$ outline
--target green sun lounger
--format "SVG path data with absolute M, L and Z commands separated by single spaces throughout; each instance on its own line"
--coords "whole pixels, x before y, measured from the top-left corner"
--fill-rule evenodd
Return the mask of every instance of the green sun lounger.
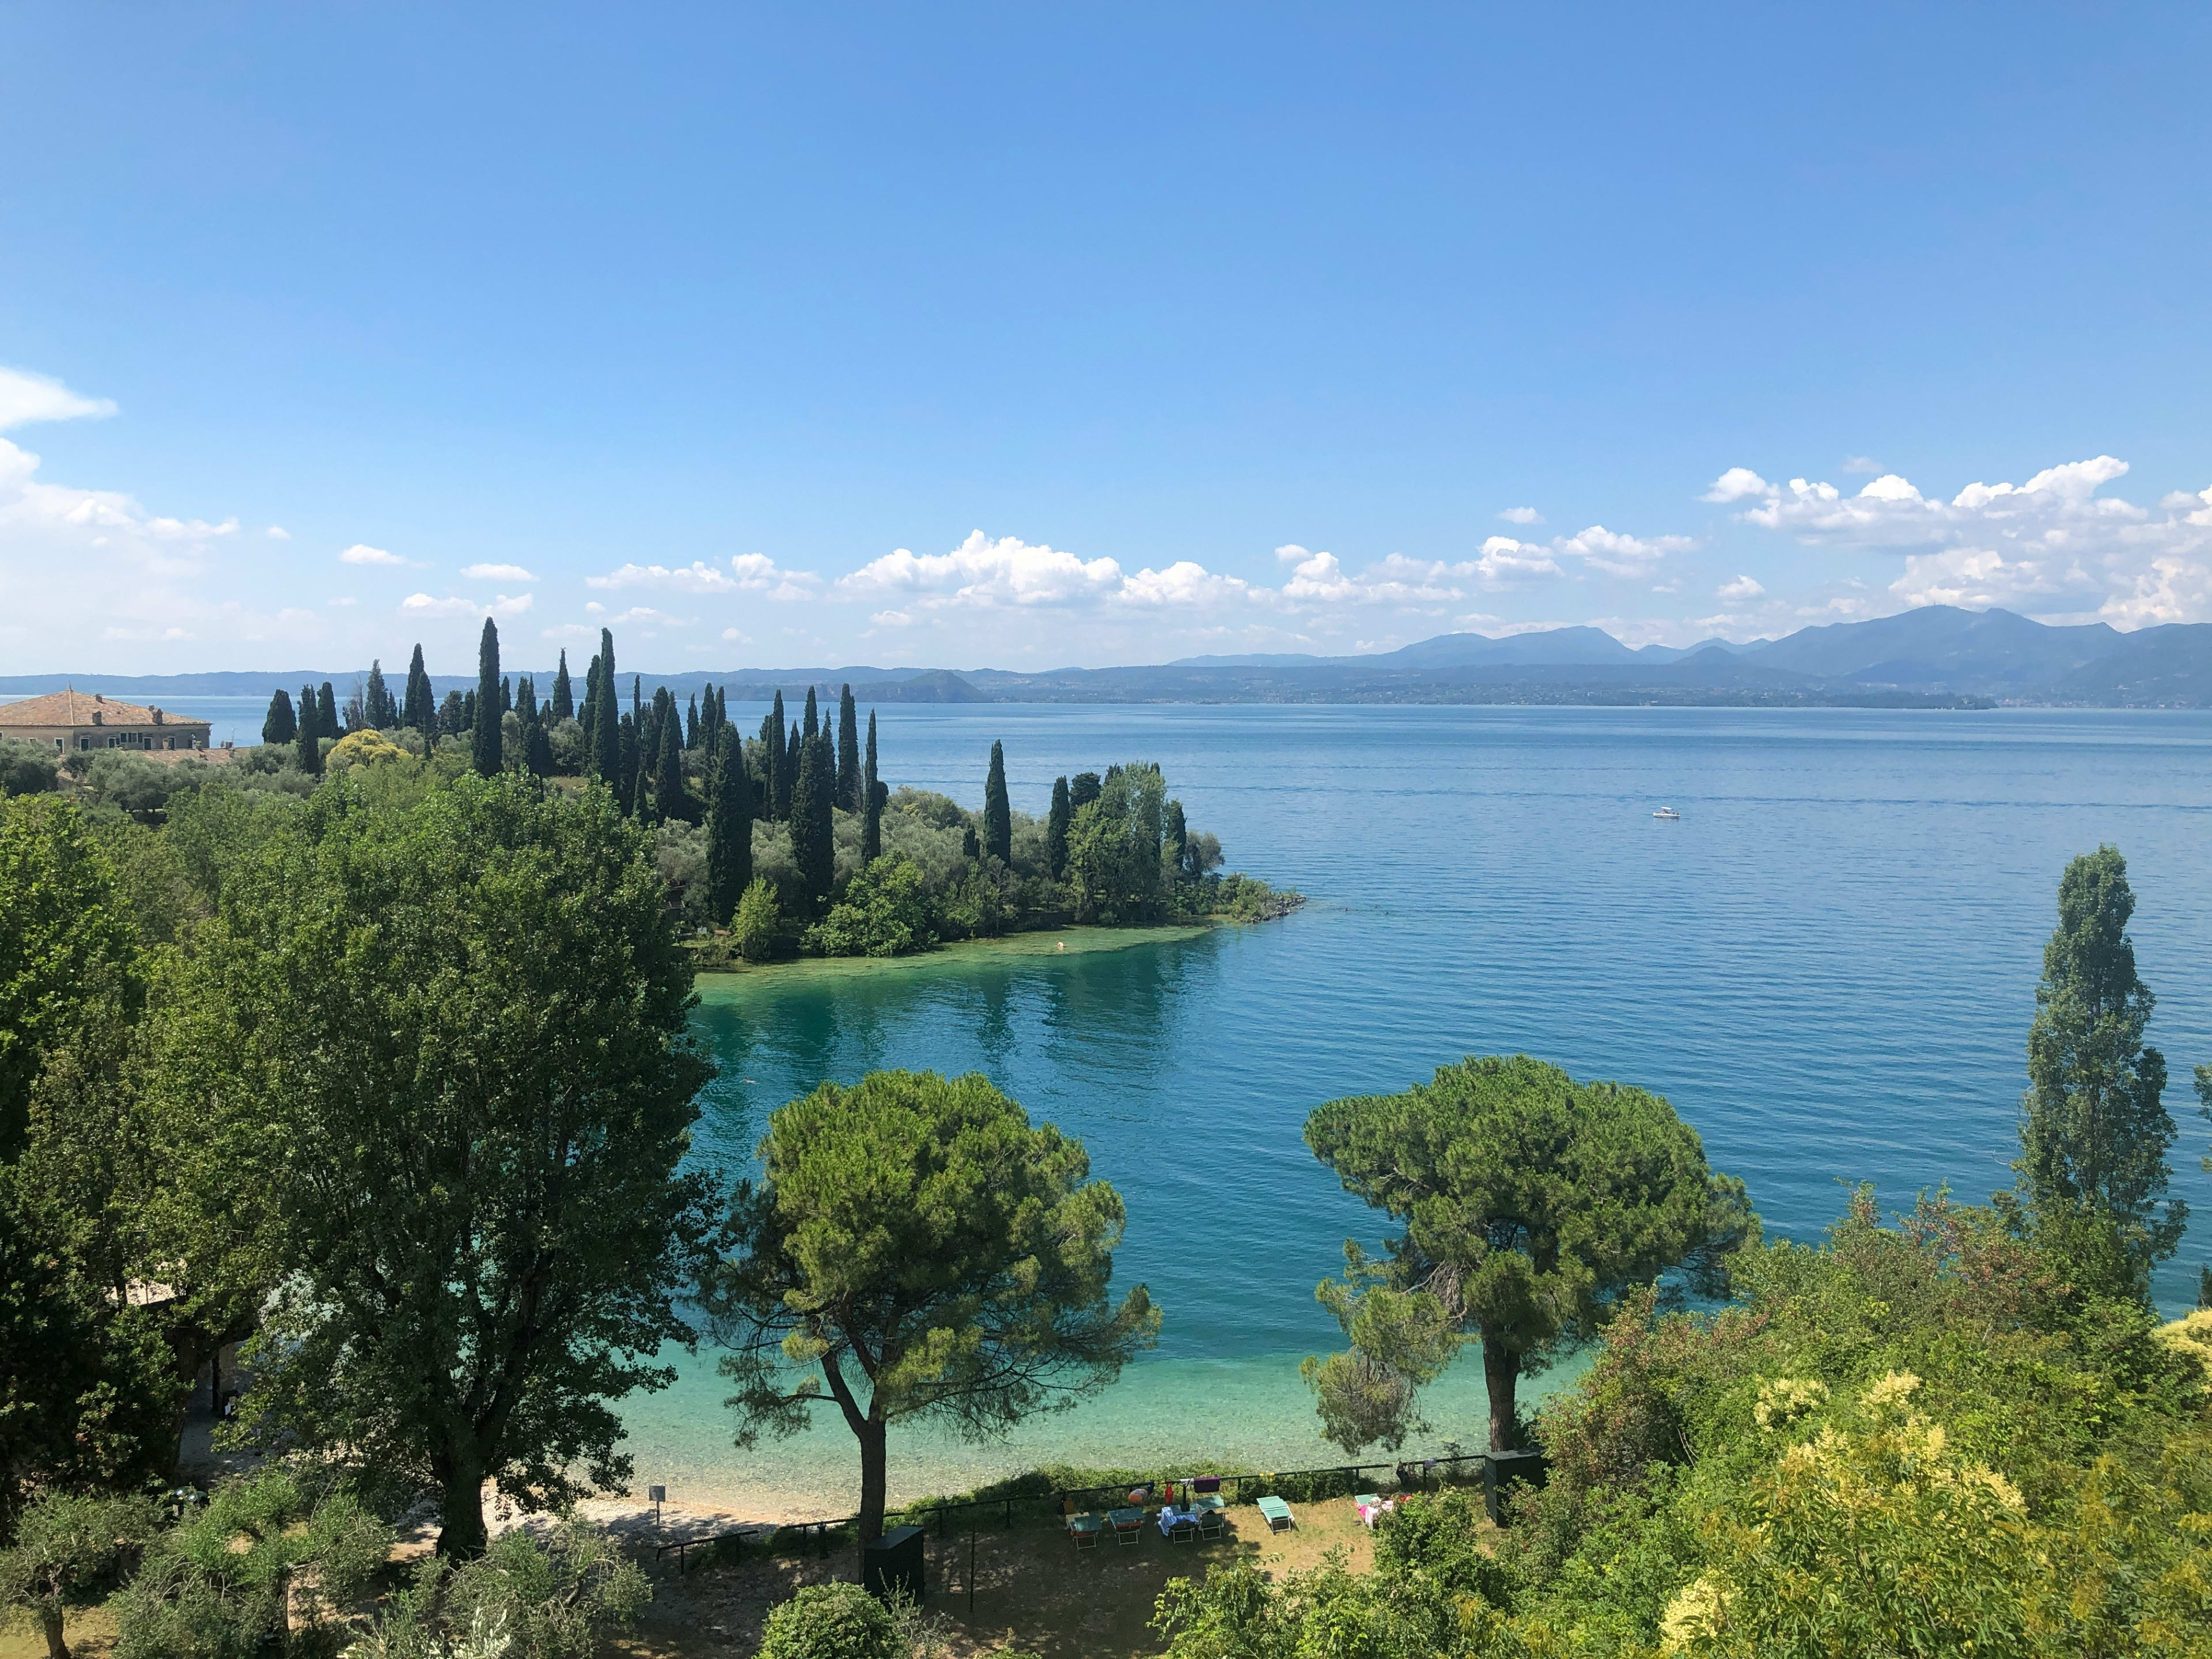
M 1102 1517 L 1093 1513 L 1067 1516 L 1066 1525 L 1077 1549 L 1097 1547 L 1104 1529 L 1105 1522 Z
M 1257 1507 L 1269 1523 L 1271 1530 L 1280 1530 L 1294 1526 L 1294 1517 L 1289 1505 L 1280 1498 L 1270 1496 L 1257 1499 Z

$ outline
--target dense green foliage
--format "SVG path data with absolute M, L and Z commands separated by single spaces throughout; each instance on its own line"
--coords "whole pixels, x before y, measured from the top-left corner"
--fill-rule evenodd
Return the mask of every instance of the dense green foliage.
M 631 1625 L 652 1591 L 644 1574 L 611 1535 L 596 1528 L 568 1520 L 542 1539 L 519 1529 L 501 1534 L 478 1559 L 457 1565 L 447 1558 L 433 1557 L 422 1563 L 411 1586 L 386 1600 L 374 1630 L 346 1650 L 345 1659 L 593 1659 L 606 1637 Z
M 1756 1227 L 1740 1182 L 1710 1171 L 1698 1136 L 1660 1097 L 1613 1083 L 1577 1084 L 1560 1069 L 1522 1055 L 1468 1060 L 1396 1096 L 1346 1097 L 1317 1108 L 1306 1124 L 1307 1144 L 1350 1190 L 1403 1224 L 1390 1243 L 1391 1289 L 1419 1299 L 1379 1303 L 1365 1321 L 1381 1347 L 1360 1346 L 1351 1286 L 1322 1291 L 1355 1338 L 1347 1363 L 1319 1364 L 1309 1377 L 1322 1392 L 1322 1419 L 1335 1435 L 1355 1425 L 1394 1444 L 1394 1419 L 1376 1410 L 1393 1398 L 1409 1412 L 1417 1382 L 1443 1367 L 1435 1328 L 1440 1320 L 1480 1340 L 1490 1401 L 1492 1449 L 1506 1449 L 1516 1443 L 1516 1382 L 1591 1334 L 1622 1292 L 1678 1267 L 1706 1275 Z M 1354 1280 L 1365 1264 L 1350 1250 Z
M 857 1584 L 840 1583 L 805 1587 L 769 1614 L 759 1650 L 759 1659 L 904 1659 L 895 1620 L 884 1605 Z
M 812 1405 L 835 1403 L 861 1451 L 860 1535 L 865 1541 L 880 1534 L 885 1498 L 887 1429 L 896 1422 L 928 1417 L 975 1438 L 990 1436 L 1037 1412 L 1066 1407 L 1111 1382 L 1130 1356 L 1155 1340 L 1160 1320 L 1141 1285 L 1113 1305 L 1106 1294 L 1125 1212 L 1111 1185 L 1091 1179 L 1084 1147 L 1029 1116 L 982 1078 L 880 1071 L 848 1089 L 830 1082 L 774 1113 L 760 1147 L 762 1180 L 741 1188 L 735 1205 L 737 1247 L 714 1278 L 709 1304 L 730 1352 L 721 1366 L 737 1386 L 740 1445 L 763 1431 L 788 1435 L 808 1426 Z

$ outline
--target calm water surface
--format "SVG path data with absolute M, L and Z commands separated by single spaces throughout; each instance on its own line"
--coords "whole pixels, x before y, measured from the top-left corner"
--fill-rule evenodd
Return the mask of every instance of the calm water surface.
M 1055 774 L 1158 758 L 1194 824 L 1220 835 L 1232 866 L 1305 891 L 1310 905 L 1287 921 L 1130 951 L 821 982 L 768 975 L 705 981 L 699 1021 L 721 1065 L 698 1137 L 701 1156 L 746 1161 L 770 1109 L 817 1082 L 891 1065 L 983 1073 L 1032 1111 L 1081 1136 L 1129 1207 L 1121 1276 L 1147 1283 L 1167 1318 L 1160 1349 L 1096 1402 L 981 1449 L 913 1431 L 895 1441 L 895 1486 L 919 1493 L 1039 1462 L 1211 1454 L 1276 1468 L 1328 1461 L 1295 1366 L 1336 1334 L 1311 1288 L 1340 1265 L 1342 1240 L 1380 1230 L 1303 1148 L 1299 1128 L 1313 1104 L 1344 1093 L 1399 1088 L 1462 1054 L 1520 1050 L 1663 1092 L 1702 1133 L 1713 1162 L 1743 1176 L 1771 1232 L 1809 1241 L 1839 1212 L 1845 1182 L 1871 1180 L 1893 1207 L 1943 1182 L 1973 1202 L 2008 1182 L 2034 985 L 2065 860 L 2106 840 L 2123 848 L 2140 902 L 2134 931 L 2185 1134 L 2176 1187 L 2203 1220 L 2156 1287 L 2169 1309 L 2187 1305 L 2212 1231 L 2212 1188 L 2197 1167 L 2207 1136 L 2185 1079 L 2212 1052 L 2212 715 L 2178 713 L 997 707 L 879 709 L 884 774 L 979 804 L 990 740 L 1004 738 L 1015 805 L 1042 814 Z M 744 1495 L 754 1508 L 845 1513 L 857 1478 L 842 1424 L 754 1455 L 732 1452 L 711 1358 L 685 1358 L 678 1386 L 629 1408 L 640 1480 Z M 1433 1443 L 1483 1437 L 1478 1366 L 1469 1358 L 1432 1402 Z

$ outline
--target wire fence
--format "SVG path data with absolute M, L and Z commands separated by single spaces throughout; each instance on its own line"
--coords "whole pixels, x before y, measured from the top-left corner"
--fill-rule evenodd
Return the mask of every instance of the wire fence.
M 1386 1463 L 1354 1464 L 1287 1472 L 1200 1472 L 1137 1482 L 1076 1487 L 1054 1487 L 965 1499 L 925 1499 L 884 1515 L 884 1529 L 914 1524 L 942 1539 L 994 1518 L 1004 1529 L 1012 1529 L 1018 1512 L 1054 1522 L 1089 1508 L 1144 1507 L 1165 1499 L 1169 1493 L 1218 1493 L 1231 1504 L 1243 1504 L 1272 1495 L 1296 1504 L 1355 1496 L 1366 1486 L 1401 1493 L 1473 1481 L 1489 1485 L 1490 1453 L 1473 1453 Z M 706 1536 L 669 1540 L 656 1547 L 656 1561 L 674 1556 L 679 1575 L 696 1565 L 731 1565 L 751 1554 L 826 1554 L 848 1541 L 857 1547 L 858 1514 L 837 1518 L 776 1523 L 750 1523 Z

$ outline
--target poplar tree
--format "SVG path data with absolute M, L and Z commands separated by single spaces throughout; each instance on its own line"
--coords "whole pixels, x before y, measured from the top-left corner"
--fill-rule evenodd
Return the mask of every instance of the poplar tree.
M 283 744 L 294 741 L 297 735 L 298 723 L 289 694 L 280 687 L 272 696 L 262 731 L 262 740 L 264 744 Z
M 481 776 L 492 777 L 501 770 L 503 758 L 501 719 L 504 703 L 500 671 L 499 644 L 495 621 L 488 616 L 480 637 L 479 667 L 471 763 Z
M 550 719 L 556 722 L 574 717 L 574 708 L 570 678 L 564 647 L 561 651 L 550 701 Z
M 725 726 L 718 736 L 714 754 L 712 799 L 708 823 L 708 876 L 710 913 L 716 926 L 729 927 L 738 900 L 751 880 L 751 784 L 746 771 L 741 740 Z
M 985 793 L 983 841 L 983 850 L 1004 864 L 1011 865 L 1011 813 L 1006 777 L 1002 742 L 994 740 L 992 747 Z
M 1067 836 L 1073 813 L 1068 779 L 1064 774 L 1054 780 L 1047 827 L 1046 847 L 1050 875 L 1055 881 L 1063 878 L 1066 864 Z
M 423 733 L 427 738 L 434 734 L 436 715 L 436 701 L 425 666 L 421 646 L 417 643 L 414 647 L 407 678 L 400 723 Z
M 862 780 L 864 793 L 864 815 L 861 855 L 863 869 L 881 855 L 881 817 L 885 793 L 878 779 L 877 722 L 875 711 L 872 708 L 869 720 Z
M 837 750 L 836 793 L 839 804 L 848 811 L 861 811 L 864 804 L 856 705 L 850 684 L 844 684 L 841 691 Z
M 834 835 L 832 812 L 834 768 L 826 741 L 818 734 L 801 740 L 789 823 L 789 844 L 808 905 L 817 910 L 828 900 L 834 883 Z
M 592 757 L 594 774 L 622 797 L 623 788 L 620 723 L 614 684 L 615 659 L 611 630 L 603 629 L 593 705 L 594 722 Z
M 667 715 L 661 720 L 654 793 L 656 809 L 663 821 L 690 821 L 690 811 L 684 780 L 682 735 L 672 698 Z
M 2146 1291 L 2151 1267 L 2177 1249 L 2188 1213 L 2180 1200 L 2164 1200 L 2171 1176 L 2166 1155 L 2179 1132 L 2161 1098 L 2167 1074 L 2164 1055 L 2142 1041 L 2156 1000 L 2137 975 L 2133 945 L 2126 931 L 2136 902 L 2119 850 L 2107 844 L 2070 861 L 2058 886 L 2059 923 L 2047 945 L 2027 1047 L 2030 1087 L 2024 1097 L 2019 1171 L 2025 1196 L 2039 1224 L 2054 1231 L 2078 1267 L 2088 1267 L 2107 1250 L 2118 1250 L 2118 1270 L 2139 1294 Z

